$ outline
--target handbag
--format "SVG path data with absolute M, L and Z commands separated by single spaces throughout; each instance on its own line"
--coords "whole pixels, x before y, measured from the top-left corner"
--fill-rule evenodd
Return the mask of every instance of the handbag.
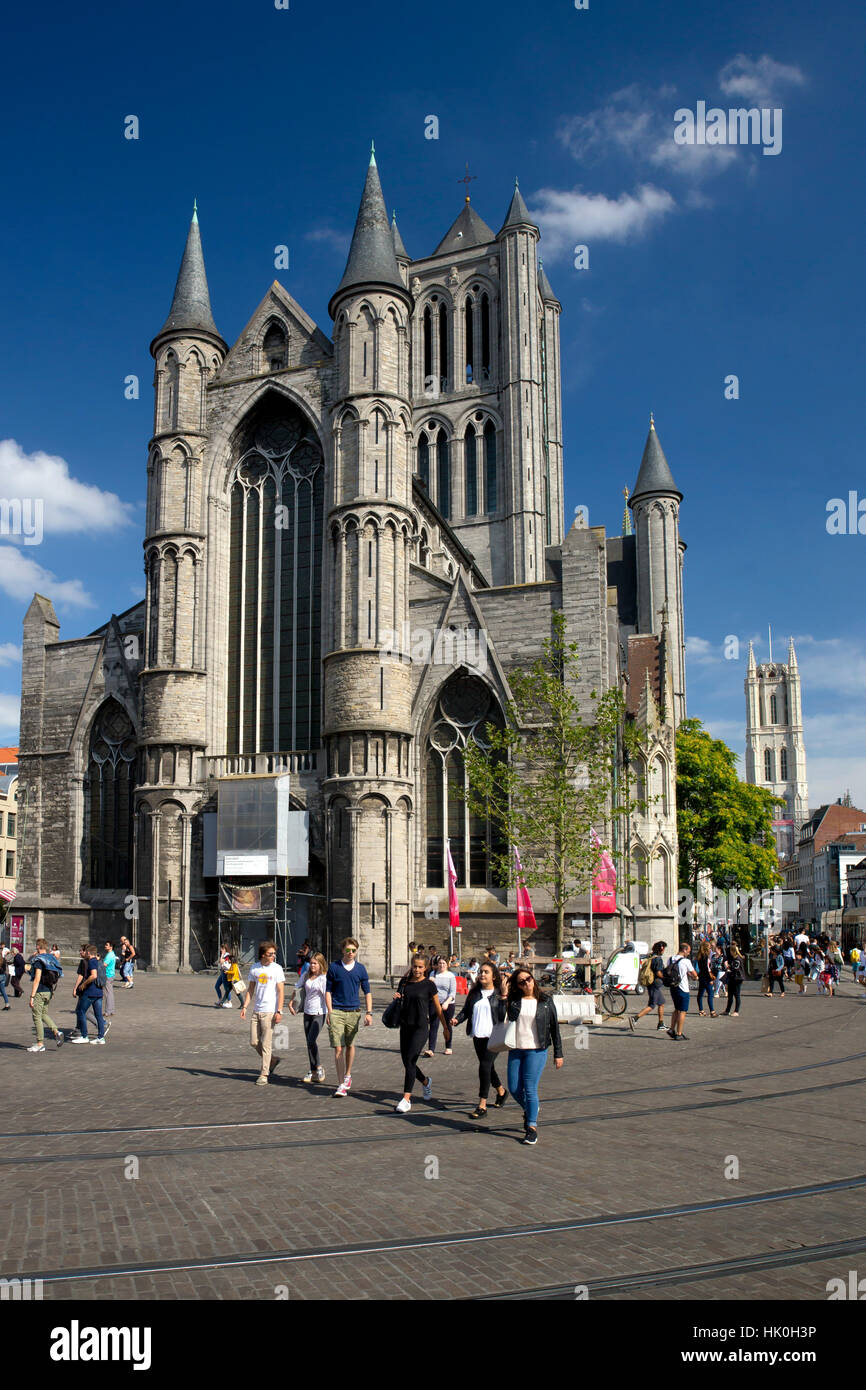
M 234 981 L 231 987 L 233 991 L 239 998 L 244 999 L 246 992 L 246 987 L 241 979 Z
M 389 1029 L 395 1029 L 400 1028 L 402 1012 L 402 994 L 396 998 L 392 999 L 391 1003 L 384 1009 L 382 1016 L 382 1022 L 385 1027 Z
M 487 1047 L 490 1052 L 497 1054 L 507 1049 L 508 1045 L 506 1039 L 507 1029 L 507 1025 L 504 1020 L 503 1022 L 494 1023 L 492 1031 L 487 1041 Z

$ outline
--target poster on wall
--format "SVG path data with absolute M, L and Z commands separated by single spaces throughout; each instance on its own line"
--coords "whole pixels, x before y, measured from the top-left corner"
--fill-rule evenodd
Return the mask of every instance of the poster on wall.
M 24 915 L 11 915 L 9 918 L 10 936 L 10 946 L 23 951 L 25 935 L 25 929 L 26 919 Z
M 274 881 L 256 885 L 234 884 L 221 880 L 220 885 L 220 916 L 274 916 Z

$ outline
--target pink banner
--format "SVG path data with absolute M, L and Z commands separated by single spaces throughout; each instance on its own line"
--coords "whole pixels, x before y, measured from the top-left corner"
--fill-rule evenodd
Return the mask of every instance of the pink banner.
M 599 867 L 592 886 L 592 914 L 609 914 L 616 911 L 616 871 L 609 852 L 602 848 L 596 832 L 592 830 L 592 839 L 595 846 L 600 852 Z
M 528 891 L 523 880 L 522 864 L 516 847 L 514 851 L 517 874 L 517 921 L 518 931 L 537 930 L 537 924 Z
M 456 886 L 457 877 L 450 850 L 450 841 L 447 846 L 449 913 L 449 920 L 451 928 L 456 930 L 460 929 L 458 900 Z

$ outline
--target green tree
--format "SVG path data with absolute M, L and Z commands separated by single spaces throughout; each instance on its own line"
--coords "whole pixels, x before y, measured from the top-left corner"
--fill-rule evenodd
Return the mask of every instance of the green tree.
M 633 725 L 626 723 L 623 696 L 614 688 L 600 696 L 592 690 L 592 718 L 583 719 L 578 696 L 578 646 L 567 640 L 564 615 L 556 610 L 552 617 L 552 632 L 531 667 L 508 672 L 513 704 L 507 709 L 504 728 L 487 724 L 483 742 L 469 743 L 465 754 L 470 810 L 480 817 L 489 816 L 499 834 L 501 849 L 493 854 L 493 868 L 500 883 L 515 884 L 513 846 L 519 849 L 527 888 L 544 888 L 556 915 L 556 955 L 562 955 L 566 903 L 591 888 L 601 853 L 592 835 L 595 830 L 602 845 L 614 817 L 632 808 L 614 803 L 614 765 L 624 743 L 635 749 L 640 738 Z
M 691 889 L 696 901 L 699 874 L 706 871 L 717 885 L 737 885 L 747 891 L 771 889 L 779 880 L 778 861 L 771 825 L 775 807 L 785 802 L 765 789 L 739 780 L 736 754 L 722 741 L 711 737 L 698 719 L 690 718 L 681 722 L 676 737 L 677 778 L 677 817 L 680 885 Z

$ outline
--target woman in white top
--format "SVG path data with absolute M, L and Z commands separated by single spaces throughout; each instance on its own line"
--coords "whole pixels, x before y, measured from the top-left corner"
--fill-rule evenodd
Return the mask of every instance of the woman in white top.
M 507 1014 L 509 1026 L 514 1025 L 514 1041 L 508 1053 L 508 1089 L 524 1113 L 524 1144 L 535 1145 L 538 1141 L 538 1083 L 546 1061 L 549 1047 L 553 1045 L 556 1069 L 563 1067 L 563 1050 L 556 1009 L 552 997 L 542 992 L 530 971 L 518 966 L 509 982 Z
M 302 1078 L 304 1083 L 323 1082 L 325 1078 L 324 1068 L 320 1065 L 317 1038 L 325 1018 L 325 1000 L 327 964 L 323 955 L 318 952 L 311 957 L 298 989 L 303 1001 L 303 1022 L 310 1069 Z M 288 1006 L 292 1016 L 296 1011 L 293 999 Z
M 499 1108 L 505 1104 L 507 1093 L 495 1069 L 496 1054 L 491 1052 L 488 1044 L 495 1024 L 505 1020 L 505 985 L 498 968 L 486 961 L 480 968 L 477 982 L 471 989 L 455 1025 L 467 1021 L 467 1032 L 472 1038 L 479 1065 L 479 1098 L 476 1108 L 471 1114 L 472 1118 L 483 1119 L 487 1113 L 487 1100 L 491 1084 L 496 1090 L 495 1106 Z

